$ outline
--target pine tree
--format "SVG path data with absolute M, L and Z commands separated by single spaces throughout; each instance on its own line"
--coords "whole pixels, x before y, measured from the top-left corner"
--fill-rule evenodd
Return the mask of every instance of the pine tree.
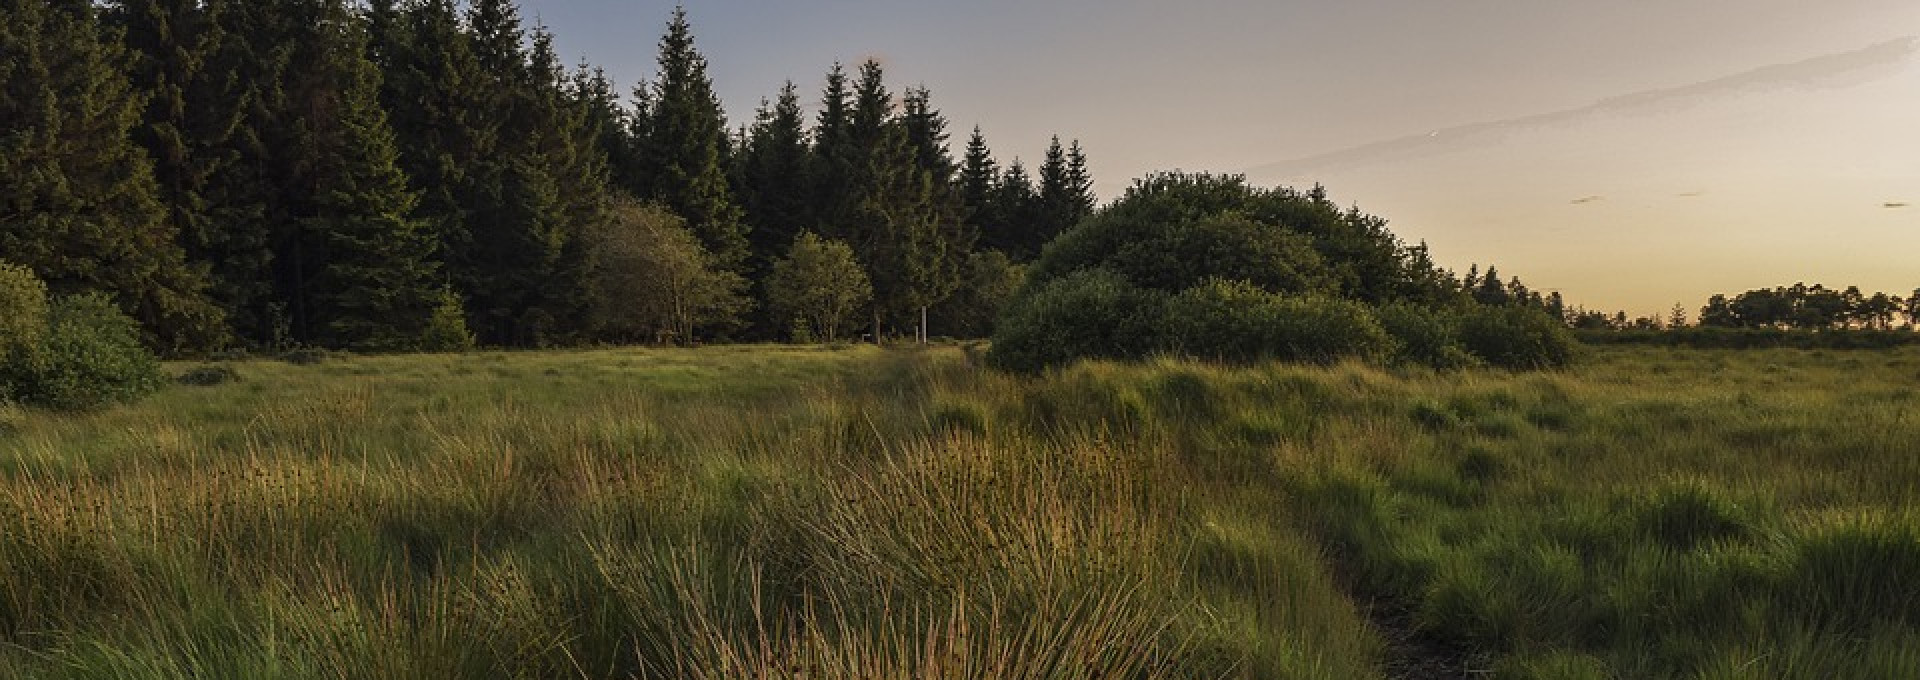
M 740 271 L 748 258 L 748 242 L 740 208 L 735 204 L 725 173 L 726 124 L 706 69 L 706 60 L 696 49 L 684 6 L 675 9 L 667 31 L 659 43 L 659 75 L 654 83 L 650 126 L 647 139 L 649 161 L 659 168 L 652 196 L 686 219 L 707 250 L 725 270 Z
M 847 173 L 857 202 L 846 227 L 847 239 L 866 270 L 874 288 L 874 338 L 880 339 L 884 320 L 911 321 L 923 342 L 927 335 L 927 308 L 949 295 L 957 283 L 958 269 L 966 254 L 956 203 L 949 200 L 951 181 L 936 181 L 936 170 L 922 165 L 924 146 L 913 143 L 913 124 L 909 115 L 896 116 L 892 97 L 884 81 L 884 69 L 878 62 L 868 61 L 861 66 L 846 127 L 847 148 L 857 161 Z M 937 117 L 921 100 L 923 144 L 943 144 L 942 135 L 928 120 Z
M 957 183 L 957 188 L 966 220 L 981 237 L 983 242 L 996 238 L 999 224 L 994 209 L 994 196 L 997 185 L 999 169 L 980 127 L 975 125 L 969 138 Z
M 1029 231 L 1023 232 L 1028 240 L 1025 249 L 1036 253 L 1047 243 L 1091 214 L 1094 206 L 1090 178 L 1086 165 L 1086 161 L 1077 141 L 1070 148 L 1063 146 L 1057 134 L 1052 139 L 1040 170 L 1037 205 L 1035 219 Z
M 293 218 L 280 190 L 290 182 L 294 167 L 290 149 L 296 140 L 286 81 L 294 56 L 298 16 L 279 7 L 297 8 L 295 3 L 241 2 L 234 0 L 213 0 L 204 4 L 220 40 L 202 72 L 213 87 L 194 94 L 187 107 L 207 111 L 230 105 L 238 111 L 234 128 L 216 148 L 226 159 L 207 179 L 206 194 L 211 223 L 218 228 L 201 235 L 186 234 L 195 257 L 211 265 L 214 297 L 227 312 L 233 329 L 243 343 L 255 346 L 279 347 L 295 342 L 293 304 L 277 286 L 282 248 L 290 232 Z
M 836 62 L 827 75 L 813 138 L 814 142 L 810 165 L 810 184 L 812 191 L 810 217 L 816 231 L 827 238 L 845 240 L 850 219 L 857 203 L 852 180 L 861 155 L 851 137 L 852 113 L 850 84 L 843 66 Z
M 323 22 L 314 29 L 307 67 L 314 87 L 302 93 L 328 103 L 304 121 L 313 132 L 307 179 L 311 184 L 307 214 L 301 220 L 302 238 L 319 246 L 312 251 L 323 255 L 311 285 L 314 338 L 330 346 L 377 351 L 413 350 L 420 346 L 442 294 L 434 235 L 412 214 L 418 200 L 399 167 L 394 135 L 379 101 L 380 73 L 366 55 L 366 36 L 361 23 L 354 21 L 344 2 L 334 0 L 326 5 Z
M 153 342 L 166 351 L 205 349 L 224 341 L 220 311 L 207 299 L 205 274 L 189 266 L 179 242 L 179 234 L 158 198 L 151 160 L 130 135 L 139 126 L 144 98 L 131 92 L 127 51 L 103 36 L 90 2 L 0 1 L 0 251 L 8 260 L 31 268 L 55 293 L 108 292 L 143 326 Z
M 996 186 L 993 210 L 997 223 L 985 233 L 985 241 L 989 247 L 1000 249 L 1016 262 L 1029 262 L 1039 255 L 1038 245 L 1045 242 L 1033 235 L 1038 220 L 1039 198 L 1030 175 L 1021 161 L 1016 158 L 1003 172 Z
M 762 107 L 750 132 L 742 158 L 741 196 L 749 224 L 755 269 L 763 269 L 783 254 L 809 225 L 808 186 L 809 151 L 797 87 L 788 81 L 774 103 Z
M 949 135 L 946 130 L 948 123 L 944 115 L 932 107 L 930 91 L 925 86 L 907 89 L 903 96 L 900 121 L 905 130 L 908 145 L 914 150 L 916 164 L 921 171 L 927 173 L 935 184 L 937 191 L 946 192 L 953 182 L 957 169 L 948 147 Z
M 1496 267 L 1490 265 L 1487 269 L 1477 288 L 1472 291 L 1476 300 L 1484 305 L 1506 305 L 1510 300 L 1506 285 L 1498 274 Z
M 482 188 L 475 186 L 474 169 L 484 167 L 497 147 L 502 120 L 488 109 L 493 97 L 452 0 L 415 0 L 398 9 L 394 0 L 377 0 L 370 6 L 369 53 L 383 74 L 380 96 L 398 143 L 400 166 L 420 196 L 417 216 L 426 221 L 438 244 L 439 256 L 451 269 L 466 272 L 473 268 L 464 258 L 471 252 L 468 217 Z

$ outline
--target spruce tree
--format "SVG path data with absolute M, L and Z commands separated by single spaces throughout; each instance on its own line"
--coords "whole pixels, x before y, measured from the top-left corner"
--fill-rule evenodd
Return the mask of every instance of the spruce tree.
M 964 215 L 968 223 L 981 237 L 982 243 L 991 247 L 999 248 L 997 215 L 993 208 L 999 170 L 981 128 L 975 125 L 969 139 L 957 180 L 957 187 Z
M 850 82 L 842 65 L 836 62 L 827 75 L 814 134 L 810 168 L 811 203 L 810 218 L 817 232 L 827 238 L 845 240 L 848 236 L 848 224 L 857 202 L 854 189 L 853 176 L 861 155 L 851 137 L 852 110 Z
M 91 3 L 6 0 L 0 3 L 0 251 L 10 261 L 29 267 L 56 293 L 107 292 L 143 326 L 151 342 L 171 352 L 210 348 L 224 340 L 220 311 L 206 298 L 204 274 L 188 265 L 175 228 L 158 198 L 150 158 L 130 135 L 139 126 L 145 98 L 131 91 L 126 50 L 103 36 Z
M 380 104 L 380 73 L 366 55 L 366 33 L 341 0 L 326 5 L 323 23 L 315 27 L 307 69 L 315 87 L 303 93 L 330 103 L 303 122 L 313 131 L 307 178 L 311 182 L 301 238 L 319 246 L 309 253 L 322 255 L 312 285 L 312 325 L 317 340 L 330 346 L 377 351 L 414 350 L 421 345 L 442 293 L 434 239 L 425 222 L 412 217 L 417 200 L 399 166 L 393 131 Z
M 610 218 L 611 205 L 609 160 L 601 145 L 606 129 L 597 116 L 593 96 L 573 90 L 553 48 L 552 34 L 543 29 L 537 31 L 530 57 L 537 105 L 531 110 L 538 115 L 532 126 L 537 151 L 564 189 L 558 207 L 561 220 L 552 241 L 554 261 L 543 287 L 542 309 L 553 321 L 548 332 L 550 341 L 574 343 L 586 340 L 594 331 L 589 324 L 593 305 L 591 253 L 585 242 L 588 231 Z
M 653 87 L 650 125 L 647 139 L 648 161 L 657 167 L 652 196 L 686 219 L 707 250 L 725 270 L 739 271 L 747 262 L 748 246 L 741 210 L 735 204 L 725 173 L 726 124 L 706 69 L 706 59 L 697 51 L 684 7 L 676 7 L 666 33 L 659 42 L 659 73 Z
M 756 269 L 763 269 L 785 253 L 798 235 L 808 227 L 808 147 L 797 87 L 788 81 L 773 104 L 762 107 L 751 130 L 742 159 L 741 197 L 750 227 L 749 232 Z
M 938 120 L 921 95 L 917 123 L 908 112 L 896 117 L 892 98 L 884 81 L 884 68 L 876 61 L 867 61 L 861 67 L 846 128 L 847 146 L 857 161 L 848 173 L 857 203 L 846 225 L 849 241 L 872 282 L 875 293 L 874 335 L 879 340 L 886 318 L 915 326 L 922 341 L 926 338 L 927 308 L 951 294 L 966 247 L 956 203 L 950 200 L 951 179 L 935 181 L 940 168 L 923 166 L 923 150 L 934 144 L 944 156 L 944 134 L 930 123 Z M 915 144 L 915 124 L 921 126 L 919 144 Z M 951 161 L 944 163 L 950 176 Z
M 1029 262 L 1038 256 L 1040 240 L 1034 236 L 1039 209 L 1039 198 L 1030 175 L 1021 161 L 1017 158 L 1006 167 L 997 184 L 993 202 L 993 211 L 997 222 L 986 232 L 983 240 L 989 247 L 1001 250 L 1017 262 Z
M 1059 136 L 1053 136 L 1040 171 L 1036 214 L 1030 230 L 1025 232 L 1028 250 L 1036 253 L 1047 243 L 1091 214 L 1094 206 L 1091 185 L 1084 157 L 1076 140 L 1070 148 L 1063 146 Z
M 472 208 L 486 204 L 475 197 L 484 187 L 478 187 L 474 170 L 485 167 L 498 145 L 502 118 L 489 108 L 494 94 L 472 49 L 453 0 L 413 0 L 397 7 L 395 0 L 377 0 L 370 6 L 369 53 L 383 74 L 380 96 L 398 145 L 400 166 L 420 198 L 417 216 L 426 222 L 438 244 L 439 256 L 450 268 L 465 273 L 473 268 L 464 259 L 471 251 L 468 223 Z
M 953 182 L 957 169 L 948 145 L 947 119 L 940 112 L 932 107 L 930 91 L 925 86 L 907 89 L 903 96 L 900 122 L 904 127 L 908 144 L 914 151 L 916 165 L 935 182 L 937 191 L 945 193 Z
M 286 84 L 295 49 L 297 21 L 296 2 L 243 2 L 236 0 L 212 0 L 204 5 L 220 39 L 202 72 L 212 87 L 193 96 L 188 108 L 203 109 L 231 106 L 238 110 L 233 130 L 213 149 L 226 159 L 208 178 L 205 190 L 213 230 L 200 235 L 186 234 L 194 256 L 210 264 L 213 296 L 226 311 L 236 334 L 248 346 L 279 347 L 295 342 L 293 305 L 278 287 L 280 256 L 293 219 L 281 190 L 291 181 L 295 122 Z

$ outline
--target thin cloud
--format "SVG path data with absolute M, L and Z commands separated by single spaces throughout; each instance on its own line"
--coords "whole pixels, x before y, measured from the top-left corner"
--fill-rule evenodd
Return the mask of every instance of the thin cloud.
M 1765 66 L 1737 74 L 1677 87 L 1648 90 L 1604 99 L 1584 107 L 1445 128 L 1257 167 L 1248 172 L 1258 176 L 1297 177 L 1322 171 L 1406 159 L 1477 147 L 1496 142 L 1513 132 L 1574 123 L 1606 115 L 1642 114 L 1679 108 L 1695 101 L 1782 87 L 1811 88 L 1855 85 L 1888 76 L 1920 51 L 1920 36 L 1910 36 L 1847 52 L 1827 55 L 1790 63 Z
M 1707 195 L 1705 191 L 1693 191 L 1678 194 L 1675 196 L 1682 198 L 1695 198 Z
M 1583 205 L 1603 201 L 1605 197 L 1596 195 L 1592 195 L 1572 200 L 1571 203 L 1575 205 Z

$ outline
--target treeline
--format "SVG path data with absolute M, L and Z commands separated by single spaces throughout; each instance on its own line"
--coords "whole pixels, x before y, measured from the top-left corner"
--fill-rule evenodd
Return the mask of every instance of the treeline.
M 1751 290 L 1730 298 L 1725 295 L 1713 295 L 1701 311 L 1700 322 L 1702 326 L 1728 328 L 1823 330 L 1828 329 L 1893 329 L 1902 319 L 1909 330 L 1920 323 L 1920 288 L 1907 298 L 1880 292 L 1865 295 L 1857 285 L 1842 289 L 1831 289 L 1819 284 L 1797 283 L 1793 286 Z
M 829 70 L 816 115 L 804 115 L 800 88 L 790 83 L 744 126 L 729 125 L 684 12 L 676 9 L 659 44 L 658 73 L 626 95 L 598 68 L 563 66 L 546 29 L 526 26 L 512 0 L 114 0 L 101 6 L 78 0 L 0 1 L 0 259 L 26 266 L 57 295 L 104 292 L 139 323 L 151 345 L 168 353 L 312 346 L 384 351 L 715 339 L 834 339 L 861 327 L 874 334 L 982 335 L 1042 243 L 1093 213 L 1092 179 L 1080 145 L 1055 139 L 1038 168 L 998 162 L 977 126 L 956 159 L 946 119 L 924 86 L 895 91 L 878 62 Z
M 1785 348 L 1814 349 L 1873 349 L 1920 345 L 1920 333 L 1913 332 L 1920 324 L 1920 290 L 1905 298 L 1882 292 L 1867 294 L 1855 285 L 1841 289 L 1798 283 L 1792 286 L 1753 290 L 1730 297 L 1724 294 L 1713 295 L 1701 310 L 1697 324 L 1688 325 L 1683 307 L 1676 306 L 1669 320 L 1642 318 L 1629 322 L 1624 313 L 1606 325 L 1576 325 L 1581 341 L 1593 344 L 1625 344 L 1734 349 Z

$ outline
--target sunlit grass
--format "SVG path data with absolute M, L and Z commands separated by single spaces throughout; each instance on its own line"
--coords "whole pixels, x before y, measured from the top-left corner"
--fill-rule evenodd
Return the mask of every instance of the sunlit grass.
M 738 677 L 781 678 L 1378 677 L 1390 653 L 1366 613 L 1390 604 L 1433 637 L 1469 650 L 1468 664 L 1509 677 L 1894 677 L 1920 666 L 1920 455 L 1920 353 L 1599 349 L 1569 372 L 1525 374 L 1271 365 L 1237 369 L 1171 361 L 1082 365 L 1032 379 L 985 372 L 970 351 L 748 347 L 339 358 L 306 367 L 264 360 L 233 364 L 238 380 L 205 387 L 176 386 L 143 403 L 72 417 L 0 407 L 0 676 L 41 678 Z

